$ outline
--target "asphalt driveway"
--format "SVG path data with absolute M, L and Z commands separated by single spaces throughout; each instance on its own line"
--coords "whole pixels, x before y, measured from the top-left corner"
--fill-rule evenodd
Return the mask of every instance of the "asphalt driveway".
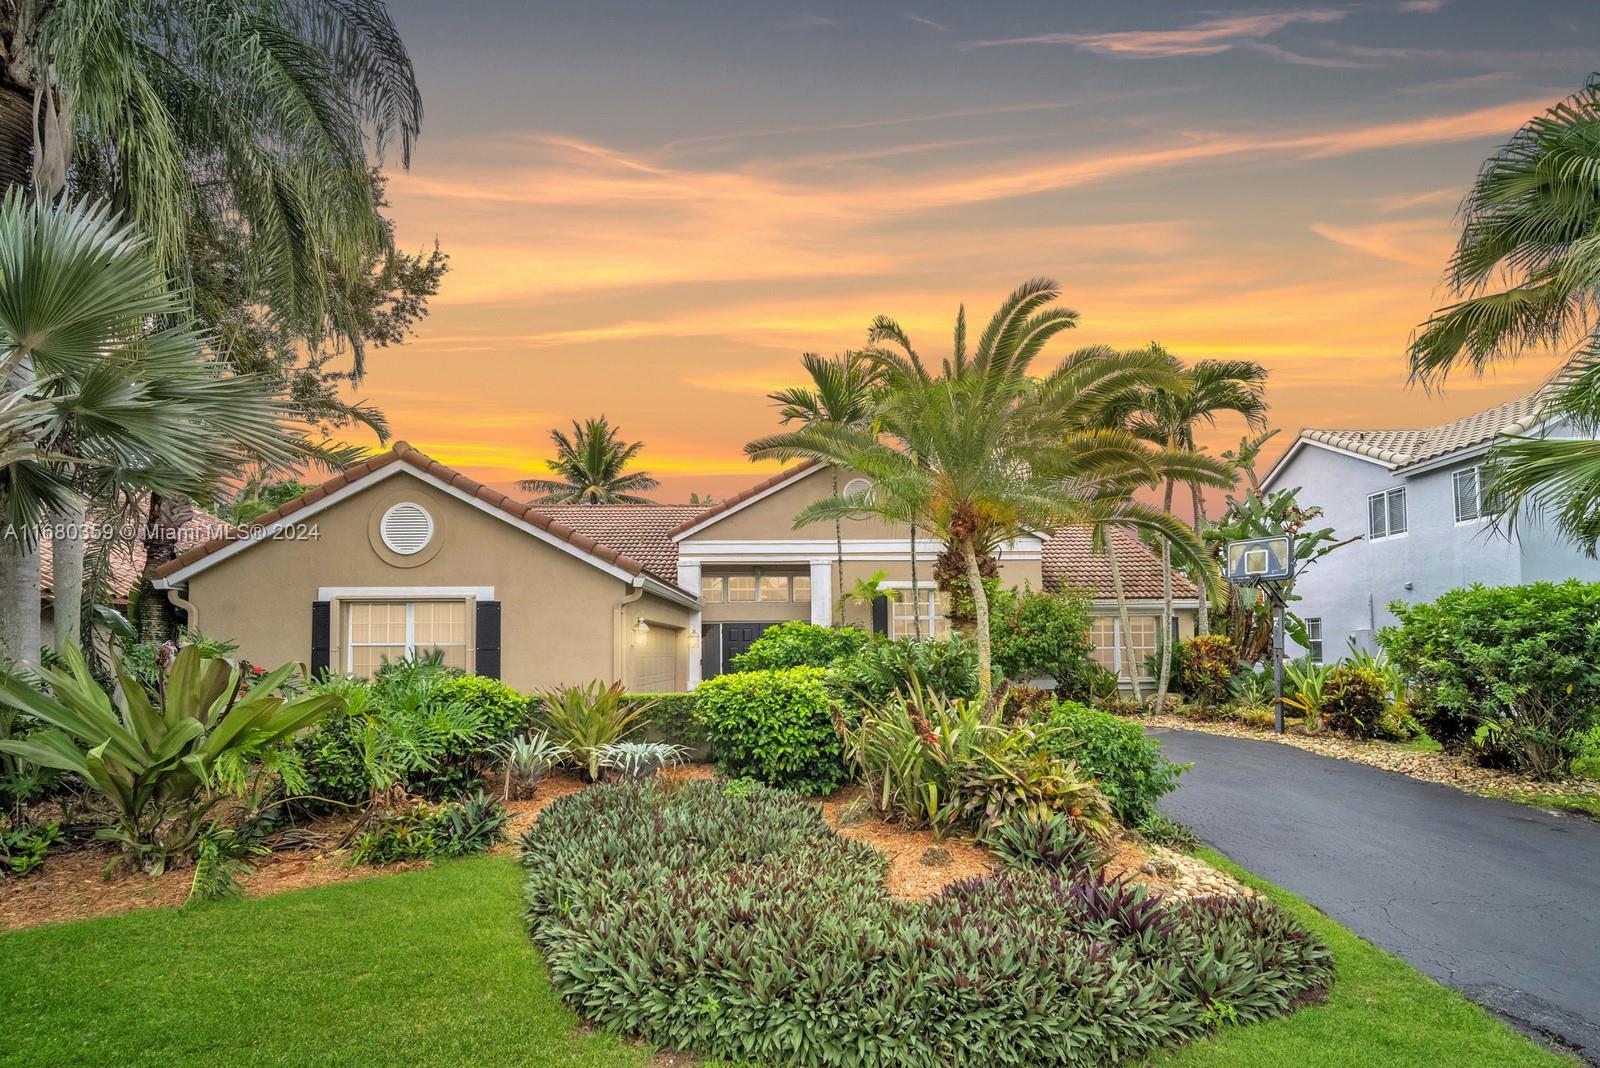
M 1195 763 L 1160 807 L 1244 867 L 1310 901 L 1335 920 L 1529 1031 L 1551 1036 L 1600 1064 L 1600 823 L 1477 796 L 1280 744 L 1163 729 L 1154 731 L 1172 760 Z

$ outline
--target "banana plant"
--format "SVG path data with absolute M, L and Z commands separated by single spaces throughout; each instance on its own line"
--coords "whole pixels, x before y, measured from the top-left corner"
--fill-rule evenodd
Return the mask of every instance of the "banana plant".
M 108 799 L 117 812 L 116 824 L 97 833 L 102 839 L 118 842 L 148 873 L 159 874 L 170 861 L 189 852 L 202 828 L 201 819 L 219 799 L 214 771 L 224 756 L 286 741 L 342 703 L 336 694 L 314 694 L 287 700 L 277 692 L 298 666 L 291 664 L 257 676 L 247 689 L 240 686 L 240 667 L 228 658 L 208 657 L 195 645 L 178 652 L 159 698 L 153 701 L 142 685 L 115 663 L 116 689 L 114 700 L 93 677 L 80 649 L 69 644 L 62 653 L 60 666 L 37 669 L 50 692 L 45 693 L 15 677 L 0 677 L 0 704 L 20 711 L 42 725 L 24 737 L 0 741 L 0 750 L 39 765 L 75 773 Z

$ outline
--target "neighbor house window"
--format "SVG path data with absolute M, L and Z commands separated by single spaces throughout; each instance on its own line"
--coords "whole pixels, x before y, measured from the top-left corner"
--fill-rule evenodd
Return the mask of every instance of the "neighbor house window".
M 1324 660 L 1323 631 L 1323 622 L 1321 618 L 1306 618 L 1304 622 L 1308 644 L 1308 654 L 1313 664 L 1322 664 Z
M 1114 616 L 1093 617 L 1090 625 L 1091 659 L 1101 667 L 1125 677 L 1127 666 L 1120 620 Z M 1159 621 L 1157 617 L 1135 616 L 1130 618 L 1130 643 L 1134 660 L 1142 678 L 1149 674 L 1146 662 L 1155 652 Z
M 1453 476 L 1455 518 L 1458 523 L 1479 519 L 1483 512 L 1482 489 L 1482 466 L 1474 466 L 1467 469 L 1455 472 Z
M 890 636 L 896 638 L 910 638 L 916 635 L 918 621 L 923 639 L 948 637 L 949 594 L 935 589 L 902 589 L 899 598 L 890 602 Z
M 719 603 L 724 601 L 724 576 L 703 576 L 701 584 L 701 596 L 703 601 L 709 603 Z
M 811 595 L 810 575 L 794 575 L 783 572 L 767 573 L 760 568 L 748 573 L 708 576 L 702 577 L 702 599 L 708 603 L 731 602 L 744 602 L 785 603 L 791 601 L 809 603 Z
M 761 574 L 760 579 L 760 600 L 766 602 L 786 602 L 790 600 L 790 576 L 781 574 L 775 575 Z
M 1368 496 L 1369 514 L 1369 537 L 1374 540 L 1403 534 L 1407 531 L 1406 492 L 1404 486 Z
M 809 575 L 795 575 L 793 579 L 793 600 L 797 602 L 809 603 L 811 599 L 811 579 Z
M 466 608 L 464 601 L 353 602 L 347 605 L 346 661 L 349 674 L 368 679 L 386 662 L 440 652 L 446 666 L 468 670 Z

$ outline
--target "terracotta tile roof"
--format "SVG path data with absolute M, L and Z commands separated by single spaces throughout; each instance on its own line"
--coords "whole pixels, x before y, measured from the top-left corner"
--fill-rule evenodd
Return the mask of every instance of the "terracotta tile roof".
M 724 512 L 784 482 L 797 474 L 817 466 L 817 462 L 808 460 L 787 469 L 741 492 L 698 512 L 687 521 L 681 523 L 669 532 L 669 536 L 676 536 L 698 525 L 705 520 Z
M 671 533 L 679 526 L 702 514 L 706 510 L 700 505 L 623 505 L 530 505 L 538 512 L 567 527 L 612 547 L 641 564 L 649 573 L 669 583 L 677 584 L 679 546 L 671 540 Z
M 647 573 L 643 564 L 620 551 L 545 514 L 542 508 L 516 500 L 432 459 L 403 441 L 397 441 L 389 451 L 347 468 L 338 475 L 303 495 L 260 516 L 249 526 L 231 527 L 155 570 L 156 577 L 165 577 L 220 550 L 233 542 L 248 538 L 252 527 L 265 526 L 291 515 L 335 492 L 397 462 L 402 462 L 541 530 L 574 546 L 590 556 L 636 576 Z
M 110 603 L 119 607 L 126 604 L 129 592 L 137 585 L 144 569 L 145 555 L 142 541 L 134 537 L 131 543 L 110 553 Z M 180 552 L 219 535 L 229 527 L 226 520 L 196 508 L 191 519 L 178 529 L 178 546 Z M 53 544 L 47 527 L 40 541 L 41 565 L 41 593 L 47 597 L 53 593 Z
M 1045 542 L 1042 553 L 1043 582 L 1046 590 L 1053 592 L 1069 589 L 1086 591 L 1096 599 L 1109 599 L 1115 596 L 1108 557 L 1093 550 L 1090 530 L 1085 527 L 1069 527 L 1057 531 Z M 1113 530 L 1108 533 L 1108 545 L 1116 554 L 1126 597 L 1138 599 L 1158 599 L 1163 597 L 1160 558 L 1128 531 Z M 1174 596 L 1184 599 L 1195 598 L 1198 592 L 1193 583 L 1180 572 L 1175 572 L 1173 579 Z

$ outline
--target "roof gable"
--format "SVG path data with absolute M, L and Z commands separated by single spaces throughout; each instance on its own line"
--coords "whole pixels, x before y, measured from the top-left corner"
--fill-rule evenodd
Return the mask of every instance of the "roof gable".
M 670 537 L 675 542 L 700 531 L 729 516 L 789 486 L 807 476 L 823 469 L 823 465 L 813 461 L 805 461 L 703 510 L 699 514 L 680 524 L 670 531 Z

